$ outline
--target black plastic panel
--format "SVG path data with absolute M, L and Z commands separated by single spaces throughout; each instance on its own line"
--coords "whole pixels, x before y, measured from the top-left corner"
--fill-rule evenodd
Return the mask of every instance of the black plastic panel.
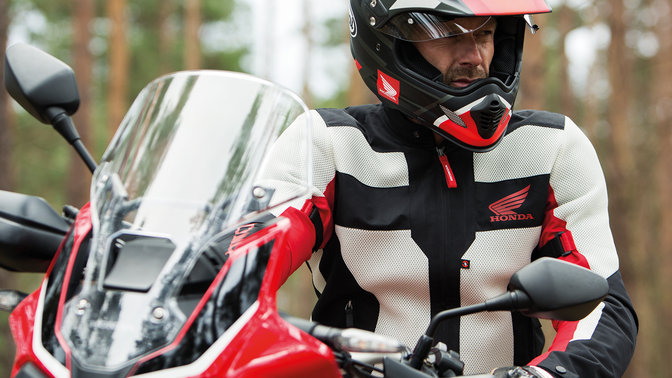
M 219 285 L 189 329 L 181 342 L 176 348 L 141 365 L 134 374 L 140 374 L 185 365 L 193 362 L 203 354 L 259 297 L 259 292 L 273 246 L 272 241 L 252 250 L 248 254 L 237 259 L 230 267 L 225 278 Z
M 8 270 L 24 272 L 46 272 L 49 265 L 70 225 L 42 198 L 4 191 L 0 191 L 0 266 Z
M 22 366 L 16 374 L 15 378 L 48 378 L 48 376 L 44 373 L 32 363 L 28 362 Z
M 112 261 L 107 271 L 104 282 L 105 289 L 111 289 L 147 292 L 151 287 L 176 247 L 169 239 L 157 237 L 125 234 L 116 238 L 114 242 L 114 248 L 110 257 Z

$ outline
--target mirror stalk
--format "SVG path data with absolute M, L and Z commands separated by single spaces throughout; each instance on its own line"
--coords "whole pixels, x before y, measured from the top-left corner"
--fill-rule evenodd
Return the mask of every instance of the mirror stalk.
M 513 290 L 491 299 L 483 303 L 446 310 L 439 313 L 432 319 L 424 335 L 421 336 L 413 352 L 413 356 L 410 362 L 410 366 L 417 369 L 421 366 L 424 359 L 428 354 L 434 341 L 433 337 L 440 323 L 451 318 L 457 318 L 462 316 L 486 311 L 490 312 L 495 311 L 510 311 L 515 310 L 519 311 L 528 309 L 531 303 L 531 299 L 526 293 L 521 290 Z
M 88 151 L 82 142 L 78 133 L 72 121 L 71 117 L 69 117 L 65 111 L 59 108 L 48 108 L 49 115 L 54 114 L 51 118 L 50 122 L 56 131 L 67 140 L 69 144 L 71 144 L 77 153 L 82 159 L 92 173 L 96 170 L 97 164 Z

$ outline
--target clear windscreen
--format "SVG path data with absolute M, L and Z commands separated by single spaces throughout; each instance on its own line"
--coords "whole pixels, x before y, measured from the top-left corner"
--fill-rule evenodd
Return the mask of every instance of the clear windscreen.
M 118 367 L 169 344 L 183 327 L 190 314 L 178 297 L 209 240 L 265 214 L 273 208 L 306 194 L 311 184 L 308 110 L 300 99 L 287 90 L 248 75 L 216 71 L 192 71 L 165 76 L 149 84 L 136 99 L 122 123 L 94 175 L 91 191 L 91 207 L 93 226 L 91 249 L 81 290 L 65 303 L 61 331 L 75 357 L 84 364 L 101 367 Z M 304 118 L 305 130 L 296 146 L 305 154 L 306 164 L 292 173 L 291 184 L 268 181 L 260 176 L 268 154 L 284 129 L 300 117 Z

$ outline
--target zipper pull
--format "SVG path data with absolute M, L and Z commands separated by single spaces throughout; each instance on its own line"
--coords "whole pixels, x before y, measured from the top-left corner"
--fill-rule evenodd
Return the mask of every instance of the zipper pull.
M 457 183 L 454 175 L 444 151 L 443 147 L 436 147 L 439 159 L 443 167 L 446 181 L 448 188 L 452 189 L 457 187 Z
M 345 322 L 346 328 L 350 328 L 354 326 L 354 323 L 353 308 L 351 300 L 348 300 L 347 304 L 346 304 L 345 308 L 346 324 Z

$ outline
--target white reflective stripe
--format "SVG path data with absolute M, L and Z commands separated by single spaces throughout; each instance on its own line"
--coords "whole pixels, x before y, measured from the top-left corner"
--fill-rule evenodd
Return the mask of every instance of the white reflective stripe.
M 434 126 L 439 127 L 440 127 L 441 124 L 449 120 L 449 118 L 445 115 L 442 116 L 438 118 L 434 121 Z
M 187 365 L 182 366 L 139 375 L 136 377 L 157 378 L 173 378 L 192 376 L 200 376 L 208 369 L 221 354 L 228 345 L 233 339 L 248 322 L 256 312 L 259 306 L 259 302 L 255 301 L 209 348 L 195 361 Z
M 373 294 L 379 302 L 380 310 L 375 332 L 395 338 L 412 349 L 420 335 L 424 332 L 431 318 L 428 259 L 417 244 L 412 239 L 410 230 L 376 231 L 347 228 L 337 225 L 335 231 L 341 243 L 343 259 L 347 267 L 361 288 Z M 356 306 L 353 310 L 357 312 Z
M 374 151 L 360 130 L 350 126 L 329 127 L 333 144 L 339 149 L 339 153 L 334 156 L 337 171 L 353 176 L 360 182 L 368 186 L 380 188 L 400 187 L 409 185 L 408 172 L 408 166 L 404 153 L 400 152 L 378 152 Z
M 32 348 L 35 355 L 48 371 L 57 378 L 63 378 L 70 377 L 70 373 L 64 365 L 63 365 L 50 354 L 44 347 L 41 340 L 42 326 L 42 322 L 44 303 L 48 282 L 48 278 L 45 278 L 40 289 L 40 293 L 36 309 L 33 333 Z
M 390 8 L 390 10 L 400 9 L 407 8 L 420 7 L 435 8 L 441 4 L 441 1 L 435 0 L 397 0 Z
M 586 340 L 591 339 L 594 332 L 597 326 L 602 315 L 602 312 L 605 306 L 604 302 L 602 302 L 586 317 L 584 319 L 580 320 L 574 333 L 573 338 L 569 341 Z

